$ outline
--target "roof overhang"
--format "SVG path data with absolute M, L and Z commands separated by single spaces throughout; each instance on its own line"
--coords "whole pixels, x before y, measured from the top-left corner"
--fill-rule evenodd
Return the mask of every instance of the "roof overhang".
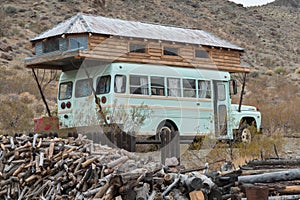
M 77 51 L 58 52 L 49 54 L 41 55 L 43 56 L 38 56 L 30 57 L 25 59 L 25 67 L 28 68 L 43 69 L 56 70 L 77 69 L 79 68 L 82 63 L 85 57 L 81 57 L 80 54 L 79 50 L 75 50 Z

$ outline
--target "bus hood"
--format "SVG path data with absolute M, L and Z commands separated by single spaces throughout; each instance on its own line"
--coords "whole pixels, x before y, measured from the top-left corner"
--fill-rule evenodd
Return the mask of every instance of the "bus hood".
M 252 106 L 250 106 L 242 105 L 241 107 L 241 111 L 258 111 L 258 109 L 256 107 Z M 233 104 L 232 103 L 231 108 L 233 111 L 238 111 L 239 105 L 237 104 Z

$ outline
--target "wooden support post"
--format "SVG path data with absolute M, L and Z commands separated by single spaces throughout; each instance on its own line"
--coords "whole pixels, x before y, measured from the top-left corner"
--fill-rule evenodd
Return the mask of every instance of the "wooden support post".
M 243 79 L 242 88 L 240 96 L 239 107 L 238 108 L 238 112 L 241 112 L 241 108 L 243 99 L 244 92 L 246 83 L 246 78 L 247 74 L 245 73 L 244 72 Z
M 47 103 L 46 99 L 44 95 L 40 84 L 37 76 L 34 70 L 34 68 L 32 68 L 32 71 L 36 82 L 41 96 L 44 103 L 49 117 L 51 117 L 51 113 Z
M 164 166 L 165 162 L 165 161 L 167 157 L 166 152 L 164 147 L 166 146 L 166 138 L 167 140 L 166 135 L 166 131 L 162 131 L 160 134 L 161 144 L 160 148 L 161 152 L 161 162 Z

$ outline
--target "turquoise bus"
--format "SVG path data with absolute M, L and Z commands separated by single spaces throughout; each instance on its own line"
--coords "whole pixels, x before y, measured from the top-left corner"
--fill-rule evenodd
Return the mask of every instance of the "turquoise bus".
M 236 84 L 232 84 L 230 73 L 222 71 L 203 69 L 177 67 L 161 65 L 122 63 L 105 63 L 93 62 L 84 64 L 77 70 L 63 71 L 59 80 L 58 103 L 59 129 L 76 128 L 82 130 L 86 127 L 100 127 L 104 123 L 103 116 L 108 123 L 116 123 L 125 131 L 134 131 L 137 136 L 154 136 L 163 130 L 178 131 L 180 136 L 191 137 L 198 135 L 212 135 L 218 139 L 230 140 L 234 139 L 234 131 L 242 128 L 240 137 L 248 141 L 250 132 L 247 126 L 241 126 L 242 124 L 253 125 L 259 130 L 261 125 L 261 113 L 253 106 L 242 106 L 240 112 L 237 105 L 231 103 L 231 97 L 236 89 Z M 99 115 L 99 108 L 95 102 L 95 95 L 100 101 L 101 107 L 105 115 Z

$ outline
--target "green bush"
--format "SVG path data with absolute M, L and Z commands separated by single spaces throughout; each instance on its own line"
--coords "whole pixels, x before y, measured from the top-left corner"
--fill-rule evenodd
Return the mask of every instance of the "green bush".
M 8 6 L 5 8 L 5 12 L 8 14 L 13 14 L 17 13 L 17 8 L 16 8 L 12 6 Z
M 283 67 L 276 67 L 274 70 L 275 73 L 278 74 L 282 74 L 286 73 L 286 69 Z

